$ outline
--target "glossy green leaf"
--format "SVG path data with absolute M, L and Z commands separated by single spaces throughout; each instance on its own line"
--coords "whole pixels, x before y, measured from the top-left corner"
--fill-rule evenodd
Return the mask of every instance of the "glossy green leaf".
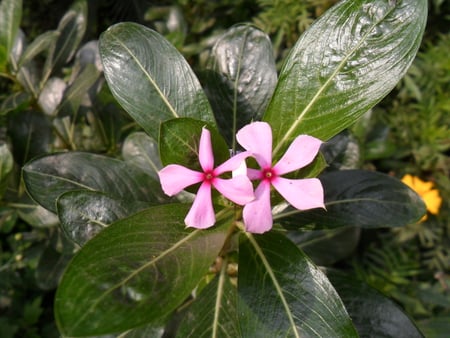
M 57 209 L 62 229 L 67 237 L 76 243 L 81 246 L 102 230 L 115 221 L 119 220 L 136 212 L 144 209 L 150 205 L 146 202 L 129 200 L 121 200 L 115 199 L 103 193 L 92 191 L 82 190 L 80 191 L 70 191 L 61 195 L 57 201 Z
M 358 331 L 360 337 L 376 337 L 399 338 L 421 338 L 423 336 L 411 319 L 401 310 L 399 306 L 365 283 L 356 280 L 354 276 L 349 276 L 337 271 L 328 271 L 327 275 L 333 284 L 343 301 Z
M 281 224 L 289 228 L 300 228 L 307 225 L 319 228 L 333 228 L 345 226 L 356 226 L 366 228 L 391 227 L 403 226 L 417 221 L 425 214 L 425 206 L 421 198 L 412 190 L 397 179 L 382 173 L 359 170 L 346 170 L 327 173 L 319 177 L 324 187 L 325 195 L 325 204 L 326 210 L 316 209 L 305 211 L 294 210 L 290 207 L 276 215 L 274 219 L 279 220 Z
M 127 162 L 137 166 L 156 179 L 158 178 L 157 172 L 162 168 L 162 166 L 159 155 L 158 145 L 156 141 L 145 133 L 143 132 L 134 132 L 127 136 L 123 143 L 121 154 L 123 159 Z
M 334 229 L 329 229 L 305 231 L 292 231 L 288 236 L 316 265 L 323 266 L 329 266 L 350 256 L 357 247 L 360 237 L 361 229 L 354 227 L 341 227 Z
M 213 115 L 205 94 L 198 80 L 189 65 L 179 52 L 163 37 L 158 33 L 144 26 L 133 23 L 119 23 L 111 27 L 101 35 L 99 47 L 104 69 L 105 76 L 113 94 L 121 105 L 146 132 L 155 139 L 158 139 L 159 123 L 166 120 L 179 117 L 191 117 L 208 122 L 214 123 Z
M 341 300 L 324 274 L 288 239 L 283 234 L 272 231 L 263 235 L 254 235 L 246 233 L 239 247 L 239 267 L 238 290 L 240 297 L 238 303 L 238 311 L 241 329 L 243 337 L 346 337 L 358 337 L 356 332 Z M 243 311 L 241 312 L 241 299 Z M 247 314 L 251 315 L 250 319 Z
M 55 314 L 57 323 L 62 334 L 73 337 L 121 332 L 152 322 L 156 323 L 170 313 L 186 299 L 207 271 L 221 249 L 227 234 L 229 223 L 225 221 L 207 230 L 190 230 L 185 227 L 183 220 L 190 206 L 183 204 L 174 204 L 153 207 L 112 224 L 86 244 L 78 253 L 67 268 L 55 297 Z
M 74 55 L 85 33 L 87 24 L 87 0 L 77 0 L 61 19 L 56 30 L 59 34 L 55 42 L 51 47 L 45 63 L 41 80 L 41 86 L 44 85 L 47 80 L 53 72 L 61 69 Z
M 163 202 L 167 200 L 158 182 L 135 166 L 129 165 L 122 161 L 104 156 L 89 153 L 75 152 L 70 152 L 50 155 L 38 158 L 26 164 L 23 169 L 23 176 L 27 190 L 34 200 L 49 210 L 56 212 L 56 199 L 65 192 L 76 190 L 85 190 L 102 192 L 114 198 L 152 202 Z
M 269 37 L 262 31 L 253 26 L 246 24 L 241 24 L 232 27 L 223 34 L 214 45 L 208 60 L 208 67 L 205 73 L 205 91 L 212 105 L 219 129 L 226 139 L 231 148 L 235 149 L 235 135 L 238 130 L 253 120 L 260 120 L 268 104 L 277 83 L 277 72 L 271 43 Z
M 179 164 L 192 169 L 200 169 L 198 157 L 199 143 L 203 127 L 206 127 L 210 132 L 213 149 L 215 166 L 219 165 L 231 157 L 227 145 L 225 141 L 215 128 L 208 125 L 201 121 L 187 118 L 167 120 L 161 126 L 159 145 L 159 149 L 161 160 L 164 165 L 171 164 Z
M 389 93 L 405 73 L 415 56 L 420 44 L 427 17 L 427 0 L 392 1 L 388 0 L 343 0 L 324 13 L 300 38 L 285 61 L 279 76 L 279 81 L 271 102 L 263 119 L 271 124 L 274 132 L 274 153 L 278 155 L 297 135 L 305 133 L 326 140 L 352 124 L 362 115 Z
M 22 15 L 22 0 L 2 0 L 0 3 L 0 72 L 4 71 L 5 66 L 8 62 L 8 58 L 11 51 L 13 47 L 15 39 L 20 27 Z
M 44 208 L 40 205 L 35 202 L 26 194 L 24 194 L 15 205 L 17 213 L 22 220 L 26 222 L 30 225 L 37 228 L 48 228 L 57 226 L 60 223 L 56 214 Z
M 195 338 L 199 337 L 232 338 L 236 338 L 241 337 L 237 321 L 237 310 L 236 306 L 237 296 L 237 291 L 236 287 L 232 285 L 226 270 L 227 266 L 225 261 L 221 270 L 217 277 L 206 286 L 195 299 L 193 303 L 186 312 L 177 334 L 177 337 L 184 338 L 190 337 Z

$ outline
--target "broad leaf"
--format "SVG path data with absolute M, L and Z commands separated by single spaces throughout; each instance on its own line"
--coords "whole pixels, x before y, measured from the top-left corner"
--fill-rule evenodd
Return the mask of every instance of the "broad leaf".
M 22 0 L 2 0 L 0 3 L 0 72 L 3 72 L 5 67 L 8 62 L 8 58 L 11 51 L 13 47 L 16 36 L 19 30 L 22 14 Z
M 126 200 L 115 199 L 103 193 L 84 190 L 79 191 L 70 191 L 61 195 L 57 201 L 57 209 L 62 228 L 67 237 L 76 243 L 81 246 L 102 230 L 115 221 L 126 217 L 149 206 L 149 203 L 140 201 Z
M 361 337 L 379 337 L 402 338 L 421 338 L 423 336 L 412 321 L 393 301 L 387 298 L 380 293 L 363 282 L 355 280 L 354 276 L 349 276 L 337 271 L 329 271 L 327 274 L 343 301 Z
M 241 337 L 237 323 L 237 310 L 236 306 L 237 296 L 237 292 L 236 287 L 232 285 L 226 270 L 227 265 L 225 260 L 219 275 L 204 288 L 186 312 L 176 336 L 182 338 L 190 337 L 194 338 L 201 337 L 223 337 L 236 338 Z
M 56 320 L 62 334 L 73 337 L 122 332 L 149 323 L 156 323 L 170 313 L 186 299 L 200 280 L 205 275 L 221 249 L 227 234 L 228 220 L 208 230 L 190 230 L 185 227 L 183 219 L 188 211 L 189 205 L 181 204 L 173 204 L 153 207 L 112 224 L 86 244 L 70 263 L 63 277 L 55 298 L 55 310 Z
M 403 226 L 418 221 L 425 213 L 425 206 L 420 196 L 397 179 L 382 173 L 359 170 L 345 170 L 327 173 L 319 177 L 324 187 L 325 195 L 325 204 L 326 210 L 316 209 L 305 211 L 294 210 L 290 207 L 274 216 L 274 219 L 279 220 L 282 225 L 294 230 L 307 225 L 319 228 L 333 228 L 345 226 L 354 226 L 366 228 L 391 227 Z
M 144 26 L 133 23 L 120 23 L 111 27 L 105 32 L 101 36 L 99 45 L 106 79 L 115 97 L 122 106 L 150 136 L 158 140 L 159 123 L 165 120 L 180 117 L 190 117 L 209 122 L 214 123 L 213 115 L 205 94 L 198 80 L 189 65 L 179 52 L 163 37 L 158 33 Z
M 260 120 L 268 104 L 276 85 L 277 79 L 277 72 L 271 43 L 269 38 L 265 33 L 253 26 L 241 24 L 232 27 L 221 36 L 214 46 L 208 60 L 208 68 L 205 73 L 205 91 L 212 105 L 219 129 L 226 139 L 231 148 L 235 150 L 235 135 L 238 130 L 253 120 Z
M 171 164 L 179 164 L 187 167 L 191 169 L 200 169 L 198 156 L 200 136 L 201 136 L 203 126 L 210 131 L 213 149 L 215 166 L 219 165 L 231 157 L 227 145 L 225 141 L 216 129 L 198 120 L 184 118 L 182 119 L 174 119 L 164 122 L 161 126 L 159 145 L 159 149 L 161 160 L 164 165 Z
M 308 336 L 325 337 L 357 337 L 356 331 L 339 297 L 326 277 L 295 245 L 282 234 L 273 231 L 263 235 L 253 235 L 246 233 L 239 247 L 239 267 L 238 290 L 244 311 L 241 311 L 241 303 L 238 301 L 238 313 L 243 337 L 304 337 Z
M 305 133 L 326 140 L 352 124 L 362 115 L 389 93 L 405 73 L 413 60 L 419 47 L 427 18 L 427 0 L 392 1 L 388 0 L 344 0 L 332 7 L 307 30 L 292 49 L 281 70 L 278 85 L 263 120 L 270 123 L 274 131 L 274 153 L 278 156 L 295 136 Z
M 128 163 L 134 164 L 156 179 L 158 178 L 157 172 L 162 168 L 162 165 L 159 156 L 158 145 L 156 141 L 145 133 L 143 132 L 135 132 L 130 134 L 129 134 L 123 143 L 121 154 L 124 160 Z
M 361 230 L 360 228 L 352 227 L 341 227 L 334 229 L 329 229 L 306 231 L 293 231 L 288 233 L 288 237 L 317 265 L 322 266 L 328 266 L 333 264 L 350 256 L 358 246 Z
M 87 26 L 87 0 L 78 0 L 73 5 L 69 11 L 63 16 L 58 25 L 57 32 L 59 33 L 58 37 L 51 47 L 43 69 L 43 75 L 41 81 L 41 86 L 44 85 L 47 80 L 53 72 L 58 70 L 70 60 L 71 60 L 83 37 Z
M 56 199 L 65 192 L 76 190 L 84 190 L 102 192 L 114 198 L 152 202 L 163 202 L 168 200 L 162 191 L 158 182 L 137 167 L 116 159 L 94 154 L 78 152 L 71 152 L 45 156 L 32 161 L 25 165 L 23 169 L 23 175 L 26 187 L 32 198 L 47 209 L 56 212 Z

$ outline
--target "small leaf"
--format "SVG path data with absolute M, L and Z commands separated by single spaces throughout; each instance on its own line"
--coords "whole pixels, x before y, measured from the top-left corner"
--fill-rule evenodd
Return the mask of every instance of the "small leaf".
M 276 215 L 274 219 L 279 220 L 282 225 L 290 229 L 297 229 L 307 225 L 313 225 L 317 228 L 333 228 L 345 226 L 354 226 L 366 228 L 391 227 L 403 226 L 418 221 L 425 213 L 425 206 L 421 198 L 412 190 L 397 179 L 382 173 L 359 170 L 345 170 L 327 173 L 319 177 L 324 187 L 325 195 L 325 204 L 326 210 L 316 209 L 305 211 L 294 210 L 290 207 Z
M 121 153 L 124 160 L 128 163 L 135 165 L 156 179 L 158 179 L 157 173 L 162 167 L 161 161 L 160 161 L 157 142 L 152 138 L 143 132 L 135 132 L 128 135 L 126 139 L 124 140 Z
M 345 0 L 339 2 L 318 19 L 301 37 L 291 51 L 281 70 L 277 87 L 263 119 L 271 124 L 273 129 L 274 153 L 278 156 L 297 135 L 305 133 L 326 140 L 352 124 L 391 91 L 406 72 L 414 58 L 420 45 L 427 17 L 427 1 L 423 0 L 395 1 L 387 0 Z
M 72 257 L 72 255 L 63 253 L 62 254 L 55 250 L 51 245 L 47 245 L 39 259 L 39 261 L 35 271 L 35 276 L 37 285 L 43 290 L 51 290 L 55 289 L 58 285 L 61 277 L 67 265 Z
M 111 27 L 101 35 L 99 47 L 104 69 L 105 76 L 113 94 L 122 106 L 151 137 L 158 140 L 159 123 L 166 120 L 179 117 L 191 117 L 208 122 L 214 123 L 213 115 L 207 99 L 199 82 L 189 65 L 179 52 L 163 37 L 158 33 L 144 26 L 133 23 L 119 23 Z
M 237 291 L 236 287 L 232 285 L 226 270 L 227 265 L 225 261 L 219 275 L 204 288 L 186 312 L 177 334 L 177 337 L 190 337 L 194 338 L 199 337 L 223 337 L 236 338 L 241 337 L 238 326 L 236 302 L 237 298 Z
M 7 187 L 9 177 L 12 172 L 13 168 L 14 160 L 11 152 L 8 146 L 5 142 L 4 144 L 0 144 L 0 199 L 2 198 L 4 193 Z
M 87 2 L 84 0 L 79 0 L 74 3 L 69 11 L 67 11 L 58 24 L 57 32 L 59 33 L 58 37 L 51 47 L 43 69 L 43 75 L 41 81 L 41 86 L 45 84 L 45 83 L 52 73 L 58 70 L 70 60 L 71 60 L 83 37 L 87 26 Z
M 25 65 L 32 60 L 36 56 L 48 50 L 50 46 L 54 43 L 60 34 L 58 31 L 48 31 L 36 37 L 33 41 L 24 51 L 20 57 L 18 63 L 17 67 L 20 69 L 23 65 Z
M 153 207 L 112 224 L 86 244 L 77 254 L 67 268 L 55 297 L 55 310 L 56 320 L 62 334 L 73 337 L 105 334 L 125 331 L 145 324 L 158 323 L 184 301 L 205 274 L 223 246 L 229 224 L 229 219 L 207 230 L 194 230 L 186 229 L 183 220 L 190 206 L 183 204 L 172 204 Z
M 199 143 L 203 126 L 211 132 L 211 141 L 213 146 L 214 160 L 215 166 L 219 165 L 231 157 L 227 145 L 225 141 L 215 128 L 205 124 L 205 122 L 187 118 L 180 118 L 166 121 L 161 126 L 159 145 L 159 149 L 161 160 L 164 165 L 171 164 L 179 164 L 195 170 L 200 169 L 198 157 Z
M 26 188 L 33 199 L 50 211 L 56 212 L 56 199 L 65 192 L 76 190 L 84 190 L 102 192 L 114 198 L 152 202 L 163 202 L 168 200 L 161 189 L 160 184 L 138 168 L 119 160 L 95 154 L 78 152 L 70 152 L 50 155 L 38 158 L 25 165 L 23 169 L 23 175 Z
M 20 27 L 22 15 L 22 0 L 2 0 L 0 3 L 0 73 L 3 72 L 5 67 L 8 62 L 8 58 L 11 51 L 13 47 L 15 39 Z
M 246 24 L 240 24 L 232 27 L 223 34 L 216 43 L 213 48 L 208 61 L 209 65 L 205 75 L 205 91 L 212 105 L 219 129 L 226 139 L 231 148 L 235 149 L 235 135 L 238 130 L 253 120 L 260 120 L 268 104 L 276 85 L 277 79 L 277 72 L 271 43 L 269 37 L 262 31 L 253 26 Z
M 361 337 L 380 337 L 403 338 L 421 338 L 423 336 L 412 321 L 408 317 L 393 301 L 387 298 L 380 293 L 363 282 L 355 280 L 355 277 L 346 275 L 336 270 L 330 270 L 327 274 L 345 304 L 348 311 Z
M 83 190 L 81 191 L 70 191 L 63 194 L 57 199 L 57 209 L 62 229 L 68 238 L 81 246 L 110 224 L 118 220 L 126 217 L 149 206 L 147 202 L 128 200 L 120 200 L 109 197 L 103 193 Z
M 262 235 L 254 235 L 246 233 L 239 247 L 239 264 L 238 291 L 240 296 L 238 304 L 238 313 L 243 337 L 263 336 L 268 337 L 303 337 L 307 336 L 326 337 L 341 337 L 346 338 L 358 336 L 347 313 L 341 300 L 324 274 L 289 240 L 283 235 L 273 231 Z M 248 314 L 252 316 L 249 321 Z

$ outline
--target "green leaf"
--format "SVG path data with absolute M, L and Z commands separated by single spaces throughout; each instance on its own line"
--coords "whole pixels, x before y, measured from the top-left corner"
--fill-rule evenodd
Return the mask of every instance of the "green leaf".
M 165 317 L 185 300 L 208 270 L 223 246 L 229 225 L 227 220 L 208 230 L 190 230 L 185 227 L 183 220 L 190 206 L 183 204 L 174 204 L 153 207 L 111 225 L 87 243 L 78 253 L 67 268 L 55 297 L 55 314 L 57 323 L 62 334 L 73 337 L 121 332 L 149 323 L 158 323 L 159 319 Z
M 177 334 L 177 337 L 217 337 L 223 337 L 236 338 L 241 337 L 239 330 L 237 319 L 237 309 L 236 307 L 237 293 L 236 287 L 232 285 L 227 272 L 227 262 L 224 261 L 219 275 L 204 288 L 186 312 Z
M 40 257 L 38 264 L 36 268 L 35 273 L 36 282 L 40 289 L 45 290 L 51 290 L 55 289 L 58 285 L 61 277 L 72 256 L 71 254 L 61 253 L 56 250 L 51 245 L 47 245 Z
M 325 194 L 325 209 L 314 209 L 306 211 L 295 210 L 290 207 L 274 216 L 274 220 L 279 220 L 282 225 L 288 228 L 297 229 L 306 225 L 312 225 L 318 228 L 333 228 L 345 226 L 354 226 L 366 228 L 393 227 L 403 226 L 417 221 L 426 213 L 425 205 L 419 195 L 397 179 L 382 173 L 359 170 L 346 170 L 327 173 L 319 177 L 324 188 Z
M 156 179 L 158 179 L 158 171 L 163 167 L 159 157 L 158 146 L 157 142 L 152 138 L 143 132 L 135 132 L 128 135 L 126 139 L 124 140 L 121 153 L 123 158 L 126 162 L 134 165 L 145 171 L 150 175 Z
M 360 228 L 352 227 L 341 227 L 334 229 L 328 229 L 308 231 L 292 231 L 288 236 L 316 265 L 323 266 L 329 266 L 350 256 L 358 246 L 361 230 Z
M 7 144 L 5 142 L 4 144 L 0 144 L 0 199 L 1 199 L 7 187 L 9 177 L 12 172 L 14 162 L 12 154 Z
M 246 24 L 240 24 L 232 27 L 221 36 L 212 49 L 208 62 L 208 68 L 205 73 L 205 91 L 212 105 L 219 129 L 226 139 L 231 148 L 235 150 L 235 135 L 238 130 L 253 120 L 260 120 L 267 106 L 275 88 L 277 80 L 277 72 L 271 43 L 267 34 L 253 26 Z
M 44 66 L 41 82 L 41 87 L 43 86 L 52 73 L 61 69 L 67 62 L 71 60 L 83 37 L 86 30 L 87 22 L 87 2 L 84 0 L 77 0 L 61 19 L 58 25 L 57 32 L 59 33 L 58 37 L 51 47 Z
M 13 47 L 15 39 L 20 27 L 22 15 L 22 0 L 2 0 L 0 3 L 0 72 L 4 71 L 5 66 L 8 62 L 8 58 L 11 51 Z
M 427 0 L 392 1 L 388 0 L 344 0 L 335 5 L 322 16 L 303 34 L 286 59 L 279 76 L 279 81 L 271 102 L 263 119 L 271 124 L 273 129 L 274 154 L 279 155 L 296 136 L 305 133 L 326 140 L 352 124 L 391 91 L 403 76 L 413 60 L 419 47 L 427 18 Z
M 20 57 L 17 66 L 19 68 L 31 61 L 36 56 L 48 50 L 50 46 L 56 42 L 56 40 L 60 34 L 58 31 L 48 31 L 36 37 L 30 45 L 26 47 L 26 48 Z
M 330 270 L 327 274 L 343 301 L 361 337 L 381 337 L 404 338 L 419 338 L 423 336 L 412 321 L 408 317 L 393 301 L 387 298 L 380 293 L 363 282 L 355 280 L 355 276 L 350 276 L 338 271 Z
M 65 192 L 76 190 L 84 190 L 102 192 L 114 198 L 152 202 L 166 202 L 167 198 L 162 191 L 159 183 L 135 166 L 129 165 L 122 161 L 104 156 L 89 153 L 75 152 L 69 152 L 45 156 L 32 161 L 25 165 L 23 169 L 23 176 L 27 190 L 34 200 L 50 211 L 56 212 L 56 199 Z
M 161 160 L 164 165 L 171 164 L 179 164 L 192 169 L 200 170 L 198 155 L 200 137 L 203 126 L 210 131 L 213 148 L 215 166 L 219 165 L 231 157 L 227 145 L 225 141 L 216 129 L 202 121 L 186 118 L 179 118 L 166 121 L 161 125 L 159 145 L 159 149 Z
M 254 235 L 246 233 L 239 247 L 239 264 L 238 291 L 243 304 L 238 303 L 238 313 L 243 337 L 303 337 L 307 336 L 326 337 L 357 337 L 356 331 L 339 297 L 326 277 L 295 245 L 282 234 L 273 231 L 262 235 Z
M 435 317 L 431 318 L 422 320 L 418 322 L 419 327 L 420 327 L 424 334 L 428 338 L 446 338 L 450 330 L 450 315 L 442 315 Z
M 102 230 L 115 221 L 126 217 L 149 206 L 147 202 L 128 200 L 118 200 L 99 192 L 82 190 L 80 191 L 70 191 L 63 194 L 57 199 L 57 209 L 62 229 L 68 238 L 81 246 Z
M 111 27 L 101 35 L 99 47 L 104 69 L 105 76 L 113 94 L 121 105 L 146 132 L 155 139 L 158 139 L 159 123 L 166 120 L 179 117 L 191 117 L 208 122 L 214 123 L 213 115 L 205 94 L 198 80 L 189 65 L 179 52 L 163 37 L 158 33 L 144 26 L 133 23 L 119 23 Z

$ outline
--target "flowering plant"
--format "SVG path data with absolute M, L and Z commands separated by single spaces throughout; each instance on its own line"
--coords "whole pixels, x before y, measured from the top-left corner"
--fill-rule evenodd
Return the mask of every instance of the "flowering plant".
M 64 273 L 55 298 L 55 315 L 62 335 L 71 337 L 117 334 L 123 337 L 145 336 L 210 337 L 298 337 L 302 336 L 353 337 L 360 335 L 421 336 L 414 324 L 390 301 L 339 271 L 325 271 L 314 264 L 323 258 L 319 252 L 307 248 L 303 235 L 312 231 L 341 228 L 352 234 L 351 239 L 340 247 L 355 247 L 359 228 L 399 227 L 420 219 L 425 211 L 423 203 L 416 193 L 396 179 L 380 173 L 357 170 L 340 170 L 336 158 L 342 151 L 331 141 L 388 94 L 405 73 L 415 56 L 424 30 L 427 2 L 423 0 L 391 1 L 364 1 L 344 0 L 332 7 L 307 30 L 292 49 L 278 75 L 268 35 L 252 25 L 238 25 L 231 28 L 217 41 L 209 56 L 209 66 L 201 75 L 202 85 L 188 63 L 168 41 L 151 29 L 134 23 L 120 23 L 109 28 L 101 37 L 99 46 L 105 78 L 114 97 L 144 131 L 125 140 L 141 150 L 132 154 L 123 148 L 123 161 L 92 153 L 70 152 L 39 157 L 23 167 L 23 176 L 28 192 L 41 206 L 58 215 L 63 231 L 79 248 Z M 330 246 L 329 254 L 335 259 L 345 258 L 345 253 Z M 373 307 L 386 309 L 372 313 Z M 376 325 L 381 322 L 396 325 Z

